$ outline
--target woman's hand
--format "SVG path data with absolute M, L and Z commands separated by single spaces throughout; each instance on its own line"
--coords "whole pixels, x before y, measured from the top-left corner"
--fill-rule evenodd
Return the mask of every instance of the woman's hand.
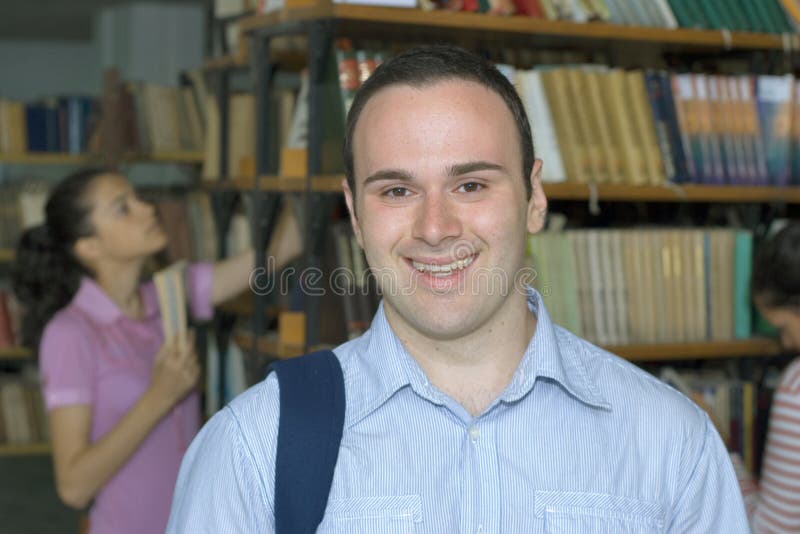
M 186 335 L 186 339 L 179 343 L 177 339 L 166 340 L 156 355 L 149 391 L 164 404 L 166 408 L 170 408 L 179 402 L 191 391 L 196 387 L 200 376 L 200 367 L 193 340 L 193 334 L 190 330 Z

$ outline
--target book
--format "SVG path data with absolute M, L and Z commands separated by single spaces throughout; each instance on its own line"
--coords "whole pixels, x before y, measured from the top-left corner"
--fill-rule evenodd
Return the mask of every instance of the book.
M 185 274 L 186 262 L 177 262 L 169 267 L 161 270 L 154 274 L 153 278 L 157 293 L 161 318 L 162 327 L 165 340 L 177 340 L 178 346 L 182 347 L 186 339 L 188 329 L 186 311 Z

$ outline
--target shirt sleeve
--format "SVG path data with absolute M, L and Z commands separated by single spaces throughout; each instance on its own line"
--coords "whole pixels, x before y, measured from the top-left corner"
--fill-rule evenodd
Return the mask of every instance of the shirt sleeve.
M 94 369 L 95 365 L 91 334 L 78 318 L 62 314 L 56 316 L 46 327 L 41 340 L 39 351 L 41 383 L 45 405 L 48 411 L 61 406 L 92 404 L 94 395 Z
M 668 533 L 706 533 L 711 532 L 748 533 L 749 529 L 742 496 L 730 458 L 725 446 L 707 415 L 703 412 L 704 428 L 698 439 L 689 442 L 685 463 L 681 469 L 681 475 L 678 479 L 682 491 L 670 519 Z
M 277 444 L 277 424 L 264 424 L 276 418 L 274 405 L 277 399 L 277 380 L 271 374 L 265 383 L 260 384 L 261 393 L 249 390 L 211 418 L 194 440 L 183 459 L 175 489 L 167 530 L 168 534 L 188 533 L 252 532 L 269 533 L 274 531 L 273 501 L 275 448 Z M 264 398 L 272 399 L 271 405 L 264 402 Z M 269 397 L 262 394 L 268 389 Z
M 769 427 L 761 475 L 759 497 L 753 519 L 753 532 L 800 532 L 800 360 L 796 360 L 784 373 L 774 396 L 769 422 Z
M 188 266 L 186 273 L 186 289 L 191 312 L 194 318 L 200 320 L 205 320 L 210 319 L 213 315 L 213 308 L 211 300 L 213 264 L 209 263 L 195 263 Z

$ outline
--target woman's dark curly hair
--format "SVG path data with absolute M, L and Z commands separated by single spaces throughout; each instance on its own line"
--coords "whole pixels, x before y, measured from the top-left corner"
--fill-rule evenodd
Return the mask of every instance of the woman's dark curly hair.
M 25 309 L 22 328 L 23 343 L 30 347 L 37 347 L 42 333 L 47 323 L 57 311 L 69 303 L 78 289 L 82 275 L 91 275 L 87 268 L 80 263 L 74 254 L 74 245 L 79 238 L 91 236 L 94 230 L 89 217 L 92 207 L 87 200 L 87 192 L 96 178 L 111 171 L 104 168 L 91 168 L 80 170 L 68 176 L 54 187 L 50 194 L 45 207 L 45 222 L 24 232 L 17 245 L 16 259 L 12 267 L 12 284 L 14 292 Z
M 800 223 L 793 221 L 774 235 L 768 238 L 760 245 L 754 258 L 751 285 L 752 296 L 765 306 L 771 308 L 791 308 L 800 309 Z

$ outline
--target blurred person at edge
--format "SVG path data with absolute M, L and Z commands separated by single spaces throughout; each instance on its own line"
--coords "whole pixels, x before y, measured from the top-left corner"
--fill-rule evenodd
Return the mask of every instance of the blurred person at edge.
M 800 356 L 791 361 L 781 374 L 774 395 L 769 418 L 767 438 L 763 455 L 760 478 L 758 482 L 746 471 L 738 454 L 731 454 L 739 478 L 752 528 L 755 533 L 767 533 L 800 532 Z M 783 349 L 795 352 L 800 351 L 800 222 L 791 222 L 766 239 L 759 247 L 754 257 L 751 290 L 754 304 L 765 320 L 778 329 Z
M 176 339 L 164 339 L 155 283 L 140 283 L 146 260 L 166 246 L 168 237 L 158 221 L 154 207 L 139 198 L 125 176 L 100 168 L 76 171 L 55 186 L 46 203 L 44 223 L 25 232 L 20 238 L 12 277 L 15 292 L 24 307 L 23 336 L 30 346 L 37 346 L 43 394 L 49 417 L 57 494 L 70 507 L 85 508 L 91 503 L 89 530 L 92 534 L 152 534 L 164 532 L 181 457 L 199 428 L 200 417 L 197 387 L 200 367 L 190 334 L 183 344 Z M 214 306 L 247 289 L 255 253 L 250 250 L 223 262 L 189 264 L 186 273 L 186 292 L 193 315 L 199 319 L 210 319 Z M 269 251 L 281 266 L 300 251 L 278 244 Z M 279 224 L 292 225 L 291 218 L 283 217 Z

